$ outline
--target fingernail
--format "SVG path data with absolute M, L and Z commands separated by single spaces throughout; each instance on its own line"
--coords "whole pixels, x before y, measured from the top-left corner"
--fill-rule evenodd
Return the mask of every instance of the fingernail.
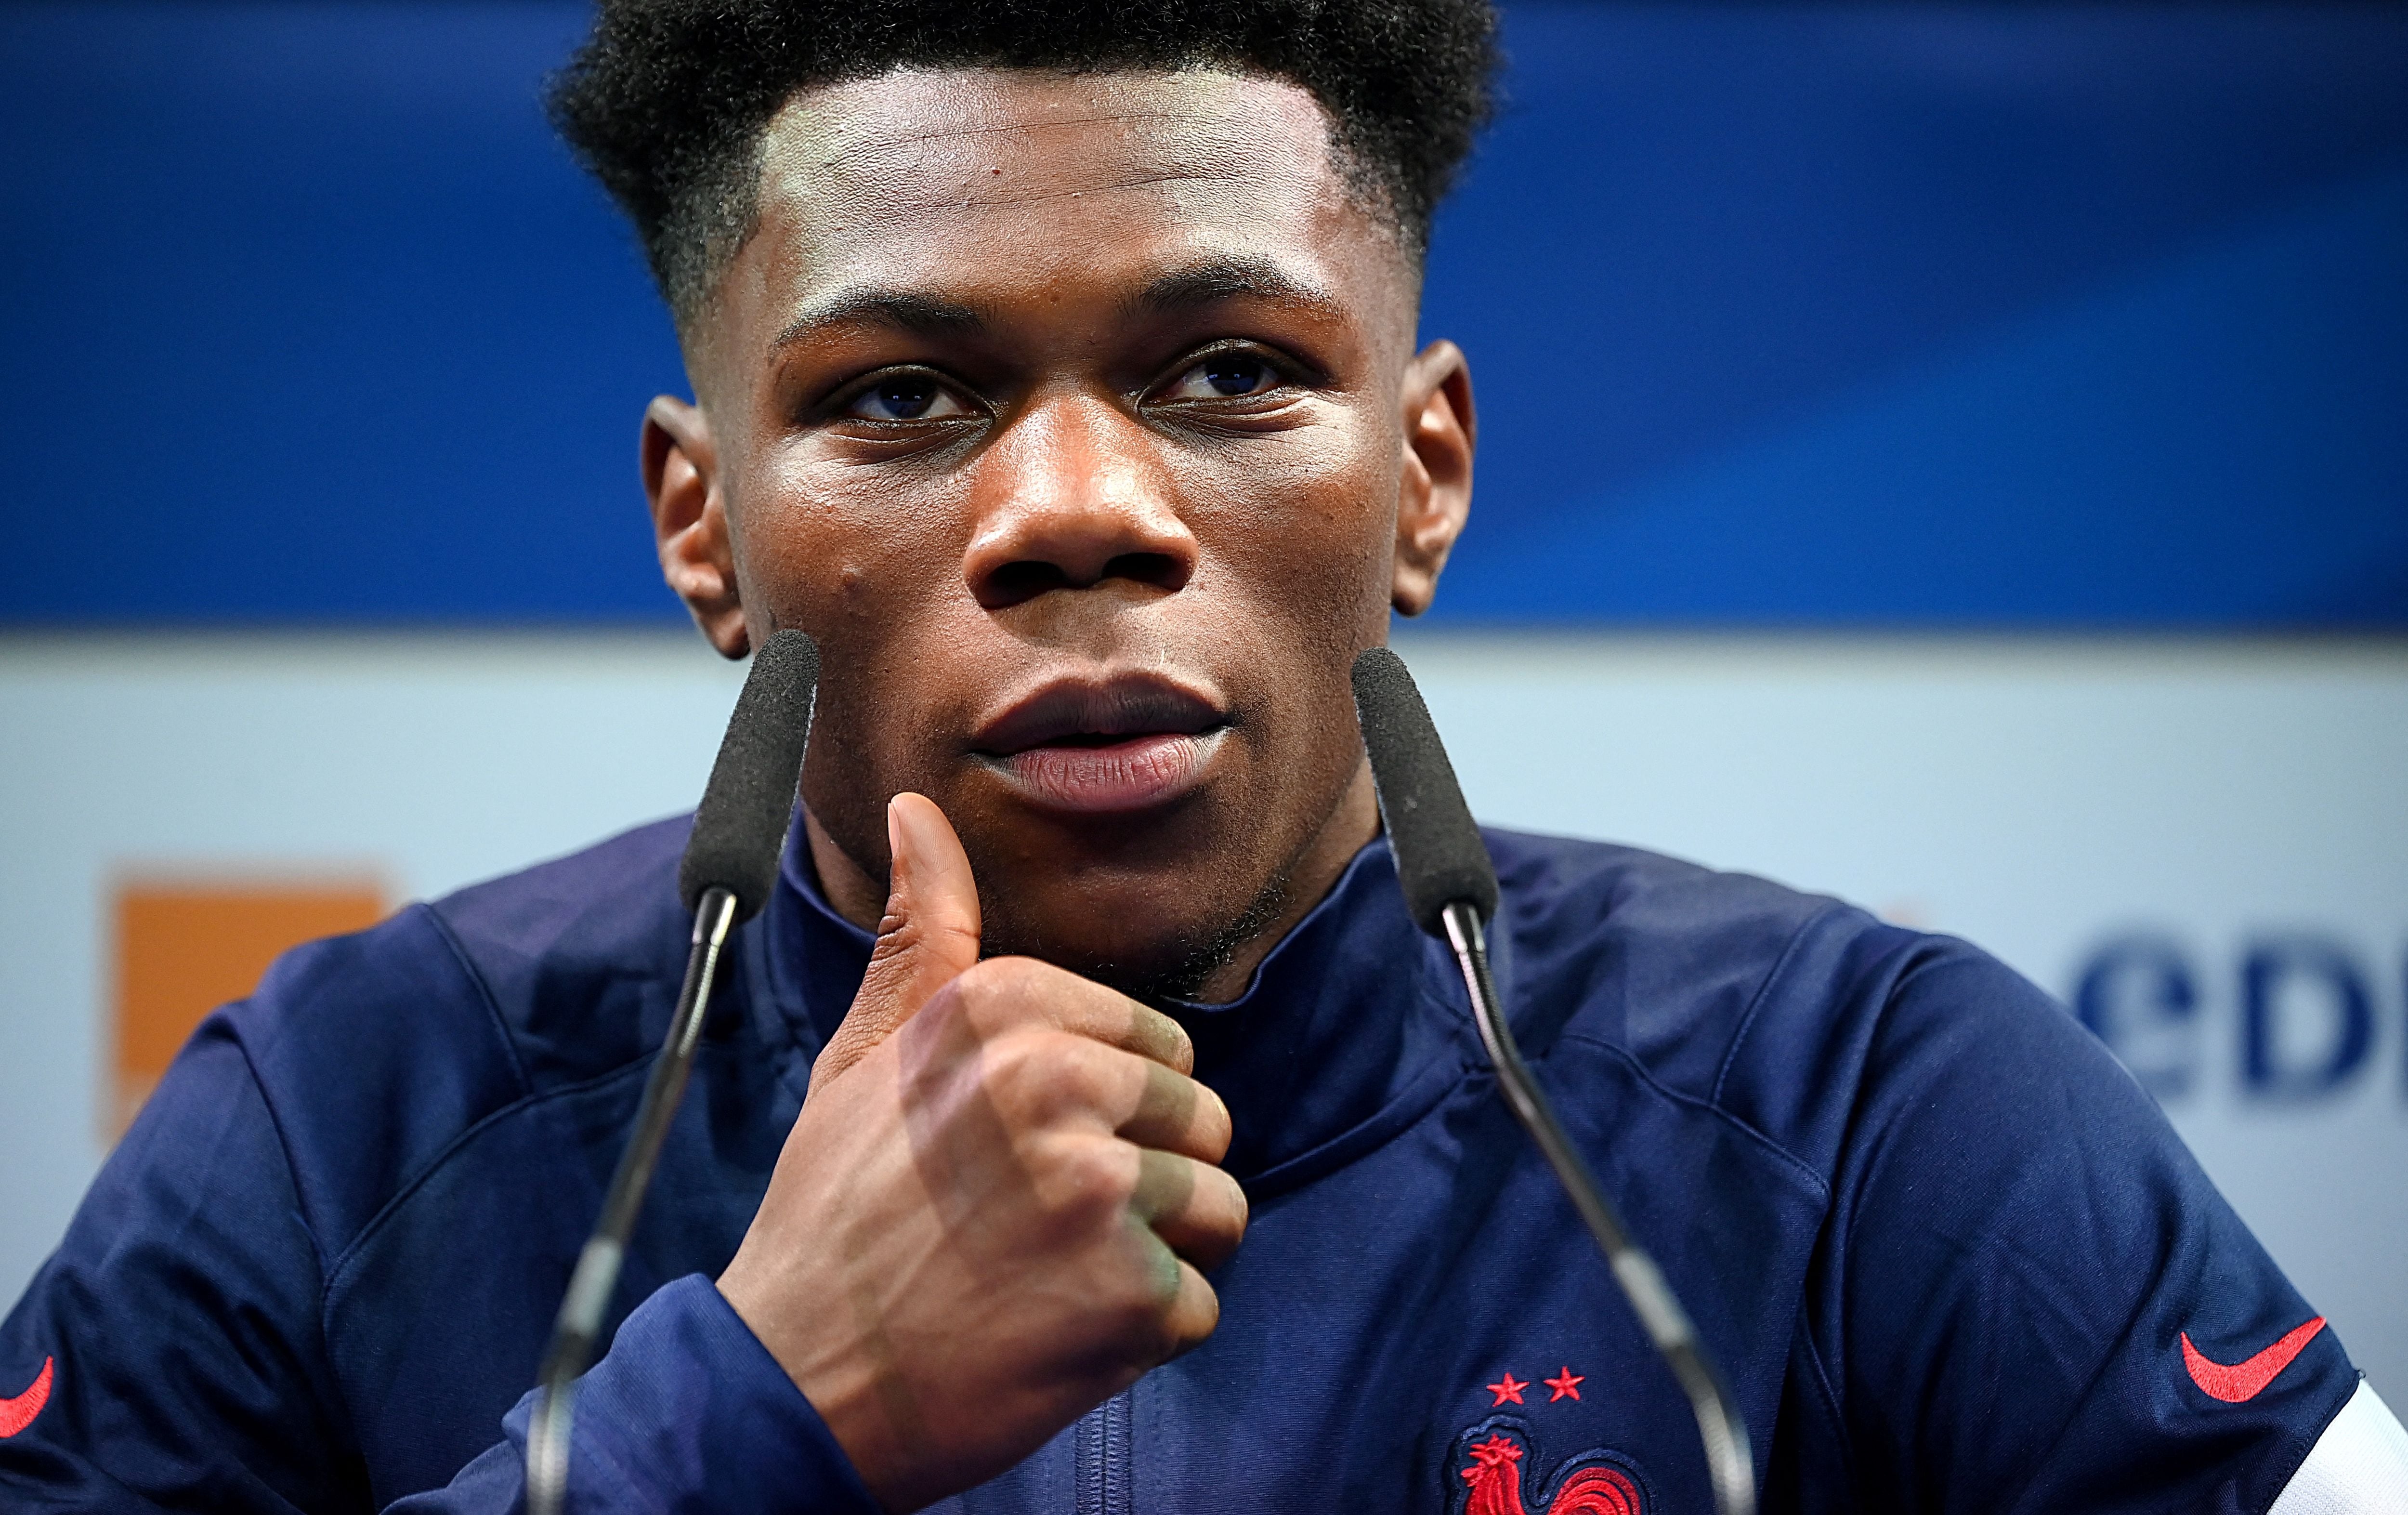
M 907 851 L 914 857 L 924 851 L 933 851 L 940 844 L 935 830 L 937 823 L 933 803 L 922 797 L 906 790 L 893 799 L 889 804 L 890 834 L 898 857 Z M 903 803 L 907 799 L 920 801 L 917 804 Z

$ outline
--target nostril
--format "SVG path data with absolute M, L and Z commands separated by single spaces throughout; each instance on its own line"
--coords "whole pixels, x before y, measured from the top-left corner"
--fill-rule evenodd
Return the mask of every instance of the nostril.
M 1155 553 L 1132 553 L 1118 556 L 1108 561 L 1100 577 L 1106 579 L 1120 578 L 1154 587 L 1174 590 L 1182 587 L 1188 575 L 1183 562 L 1173 555 Z
M 1024 559 L 1006 563 L 989 576 L 987 599 L 997 605 L 1014 604 L 1068 585 L 1069 577 L 1060 566 L 1040 560 Z
M 1110 557 L 1093 576 L 1074 575 L 1059 564 L 1037 558 L 1015 559 L 993 570 L 982 584 L 980 599 L 993 610 L 1022 603 L 1057 589 L 1088 587 L 1116 580 L 1174 592 L 1183 587 L 1190 573 L 1186 562 L 1174 555 L 1156 553 L 1128 553 Z

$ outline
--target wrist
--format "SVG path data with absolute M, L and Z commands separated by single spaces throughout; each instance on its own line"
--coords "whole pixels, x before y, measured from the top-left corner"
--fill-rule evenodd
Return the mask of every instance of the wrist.
M 797 1296 L 794 1291 L 768 1288 L 740 1253 L 716 1282 L 719 1293 L 810 1407 L 868 1492 L 888 1515 L 900 1515 L 931 1501 L 907 1495 L 903 1439 L 895 1433 L 896 1408 L 908 1409 L 910 1395 L 902 1384 L 879 1369 L 879 1356 L 863 1342 L 824 1339 L 780 1305 L 787 1297 L 826 1297 L 818 1291 Z

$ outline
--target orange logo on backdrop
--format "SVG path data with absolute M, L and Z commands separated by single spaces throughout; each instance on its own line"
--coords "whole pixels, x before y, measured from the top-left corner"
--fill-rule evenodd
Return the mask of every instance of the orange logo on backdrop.
M 115 969 L 114 1084 L 103 1139 L 113 1143 L 122 1134 L 193 1031 L 212 1009 L 251 993 L 275 957 L 303 942 L 363 929 L 385 915 L 384 891 L 375 884 L 354 880 L 314 882 L 229 880 L 220 883 L 182 878 L 170 881 L 128 880 L 118 885 L 115 902 Z

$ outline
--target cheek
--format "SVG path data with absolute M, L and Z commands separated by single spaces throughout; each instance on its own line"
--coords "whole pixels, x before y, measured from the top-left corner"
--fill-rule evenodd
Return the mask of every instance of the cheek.
M 1366 631 L 1384 624 L 1392 560 L 1400 450 L 1375 433 L 1361 434 L 1333 447 L 1326 432 L 1297 436 L 1293 445 L 1267 442 L 1200 460 L 1186 483 L 1190 521 L 1210 559 L 1219 558 L 1230 571 L 1230 590 L 1247 611 L 1286 623 L 1290 632 L 1355 644 Z
M 1349 674 L 1359 650 L 1385 641 L 1394 556 L 1394 516 L 1399 467 L 1375 434 L 1332 448 L 1326 433 L 1310 446 L 1249 448 L 1191 477 L 1204 487 L 1191 490 L 1191 519 L 1218 583 L 1198 578 L 1211 619 L 1211 639 L 1229 650 L 1230 685 L 1254 716 L 1240 727 L 1256 759 L 1252 769 L 1257 815 L 1284 814 L 1293 824 L 1267 824 L 1261 843 L 1275 849 L 1302 844 L 1295 830 L 1325 815 L 1361 760 Z
M 967 520 L 959 480 L 935 474 L 899 480 L 892 471 L 828 464 L 805 455 L 778 460 L 756 476 L 741 525 L 747 604 L 764 609 L 780 625 L 807 628 L 821 644 L 825 670 L 815 724 L 810 795 L 814 810 L 852 852 L 883 840 L 876 802 L 898 787 L 928 787 L 927 751 L 910 738 L 942 720 L 962 699 L 961 673 L 980 665 L 960 576 Z
M 925 624 L 928 604 L 958 591 L 966 533 L 963 481 L 935 473 L 908 477 L 868 467 L 828 464 L 799 445 L 752 480 L 740 527 L 748 600 L 763 600 L 783 625 L 800 625 L 824 640 L 865 642 Z

